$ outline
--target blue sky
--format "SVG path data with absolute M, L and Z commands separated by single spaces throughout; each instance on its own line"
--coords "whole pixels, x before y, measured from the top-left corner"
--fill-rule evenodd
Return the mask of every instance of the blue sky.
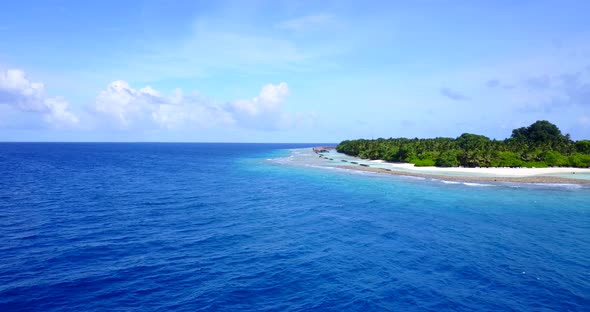
M 550 120 L 575 139 L 590 138 L 590 24 L 586 16 L 590 9 L 589 1 L 430 1 L 83 1 L 8 1 L 0 11 L 0 141 L 109 141 L 336 142 L 350 138 L 458 136 L 465 131 L 502 139 L 510 135 L 512 129 L 541 119 Z

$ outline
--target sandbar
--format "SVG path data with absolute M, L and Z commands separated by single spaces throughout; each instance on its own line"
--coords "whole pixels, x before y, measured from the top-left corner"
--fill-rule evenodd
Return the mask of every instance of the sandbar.
M 398 171 L 390 169 L 359 166 L 339 165 L 335 167 L 347 169 L 372 172 L 404 176 L 429 178 L 434 179 L 450 181 L 473 182 L 501 182 L 520 183 L 575 184 L 590 184 L 590 180 L 585 180 L 581 179 L 536 175 L 506 176 L 467 176 L 453 175 L 435 174 L 423 172 Z M 505 168 L 508 169 L 565 169 L 567 168 Z M 457 169 L 468 170 L 459 172 L 470 172 L 469 169 L 479 169 L 477 168 L 456 168 Z M 449 168 L 427 167 L 416 167 L 419 168 L 424 168 L 447 169 Z M 505 169 L 503 168 L 479 168 L 482 169 Z M 568 168 L 571 169 L 581 169 L 579 168 Z M 546 173 L 551 171 L 542 171 Z M 492 171 L 488 171 L 487 173 L 494 172 Z M 446 170 L 440 170 L 443 171 L 449 172 Z

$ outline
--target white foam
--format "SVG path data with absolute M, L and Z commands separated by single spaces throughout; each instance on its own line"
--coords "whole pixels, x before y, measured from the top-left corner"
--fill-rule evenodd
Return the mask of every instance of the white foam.
M 447 184 L 460 184 L 461 182 L 454 181 L 440 180 L 442 183 Z
M 571 189 L 579 189 L 583 187 L 582 185 L 577 184 L 559 183 L 538 183 L 537 185 L 541 186 L 550 187 L 555 187 Z
M 468 182 L 463 182 L 463 184 L 467 186 L 483 187 L 494 186 L 491 184 L 476 183 Z
M 402 177 L 410 179 L 422 180 L 426 180 L 426 178 L 422 177 L 415 176 L 401 175 L 399 176 Z

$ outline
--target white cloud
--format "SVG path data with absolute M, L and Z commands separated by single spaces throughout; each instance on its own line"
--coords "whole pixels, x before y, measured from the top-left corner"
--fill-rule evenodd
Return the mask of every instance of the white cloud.
M 175 129 L 196 127 L 207 128 L 214 128 L 220 126 L 232 126 L 235 122 L 230 114 L 217 106 L 209 104 L 207 100 L 197 95 L 193 95 L 183 96 L 181 90 L 177 89 L 175 95 L 166 103 L 162 103 L 151 113 L 154 121 L 161 127 L 169 129 Z
M 125 81 L 120 80 L 113 82 L 103 91 L 98 96 L 91 110 L 113 119 L 121 128 L 144 127 L 149 127 L 155 124 L 163 128 L 173 129 L 183 127 L 210 127 L 221 124 L 231 124 L 232 120 L 221 110 L 208 104 L 204 98 L 194 94 L 185 96 L 179 88 L 172 95 L 167 96 L 149 86 L 144 87 L 138 90 L 133 88 Z
M 219 104 L 196 93 L 184 94 L 179 88 L 170 94 L 166 94 L 149 86 L 134 88 L 128 82 L 121 80 L 110 83 L 107 88 L 100 92 L 83 117 L 84 123 L 80 122 L 79 116 L 73 113 L 67 100 L 61 97 L 51 97 L 47 95 L 43 83 L 30 81 L 22 70 L 0 71 L 0 110 L 1 114 L 0 123 L 1 127 L 35 128 L 49 125 L 58 128 L 72 127 L 92 129 L 96 128 L 145 129 L 195 129 L 200 128 L 221 129 L 232 128 L 237 130 L 242 129 L 273 130 L 290 128 L 311 119 L 310 114 L 287 113 L 283 107 L 290 92 L 287 83 L 270 84 L 264 85 L 258 95 L 250 99 L 233 101 L 225 104 Z
M 43 83 L 33 82 L 28 79 L 24 71 L 17 69 L 10 69 L 5 71 L 0 72 L 0 105 L 6 105 L 19 112 L 37 114 L 42 116 L 44 121 L 53 126 L 58 127 L 67 127 L 79 124 L 79 118 L 69 110 L 69 103 L 62 98 L 58 97 L 50 97 L 46 94 Z
M 100 93 L 92 107 L 93 111 L 114 121 L 119 127 L 124 129 L 140 127 L 149 128 L 155 125 L 167 129 L 196 128 L 236 127 L 267 130 L 281 129 L 294 126 L 305 120 L 308 115 L 304 114 L 292 114 L 285 112 L 283 105 L 289 94 L 288 84 L 283 82 L 276 85 L 270 84 L 264 86 L 257 97 L 247 100 L 239 100 L 223 105 L 216 104 L 197 94 L 184 95 L 182 90 L 178 89 L 170 96 L 165 95 L 161 92 L 148 86 L 137 90 L 124 81 L 115 81 Z
M 290 92 L 287 83 L 282 82 L 277 85 L 269 84 L 263 87 L 258 96 L 248 100 L 238 100 L 232 103 L 227 107 L 235 121 L 243 127 L 264 130 L 273 130 L 284 129 L 294 127 L 306 121 L 312 121 L 317 117 L 313 114 L 295 113 L 287 113 L 284 108 L 284 103 Z
M 68 109 L 69 104 L 65 99 L 58 97 L 54 98 L 48 98 L 44 100 L 45 105 L 50 109 L 50 113 L 44 115 L 44 119 L 48 122 L 54 125 L 59 127 L 63 125 L 74 125 L 78 124 L 79 120 L 77 116 L 70 112 Z
M 249 116 L 254 117 L 271 112 L 273 113 L 279 110 L 283 101 L 289 94 L 289 89 L 287 83 L 282 82 L 278 85 L 269 84 L 263 87 L 259 95 L 250 100 L 239 100 L 233 103 L 232 108 L 233 106 L 234 111 L 240 114 L 245 114 Z
M 104 114 L 113 118 L 123 127 L 129 127 L 133 122 L 146 117 L 152 110 L 156 109 L 157 102 L 161 102 L 159 93 L 148 86 L 139 90 L 134 89 L 125 81 L 119 80 L 111 83 L 105 90 L 100 93 L 95 102 L 94 111 Z

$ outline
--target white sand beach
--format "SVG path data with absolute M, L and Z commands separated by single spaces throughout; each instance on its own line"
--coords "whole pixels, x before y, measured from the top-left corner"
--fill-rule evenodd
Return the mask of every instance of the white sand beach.
M 344 169 L 350 169 L 388 174 L 432 178 L 457 181 L 472 181 L 507 182 L 530 183 L 561 183 L 590 184 L 590 168 L 557 167 L 545 168 L 484 168 L 478 167 L 474 168 L 460 167 L 417 167 L 409 163 L 392 163 L 381 160 L 374 160 L 362 159 L 350 156 L 332 150 L 318 155 L 328 161 L 327 166 L 332 166 Z
M 446 173 L 469 174 L 482 174 L 487 176 L 506 177 L 526 177 L 537 176 L 554 175 L 558 174 L 562 175 L 569 174 L 590 174 L 590 168 L 555 167 L 549 168 L 482 168 L 478 167 L 474 168 L 458 167 L 443 168 L 441 167 L 417 167 L 412 164 L 406 163 L 390 163 L 380 160 L 370 160 L 365 162 L 368 163 L 378 164 L 380 168 L 385 168 L 389 167 L 393 170 L 400 170 L 414 171 L 418 173 L 438 173 L 442 174 Z

